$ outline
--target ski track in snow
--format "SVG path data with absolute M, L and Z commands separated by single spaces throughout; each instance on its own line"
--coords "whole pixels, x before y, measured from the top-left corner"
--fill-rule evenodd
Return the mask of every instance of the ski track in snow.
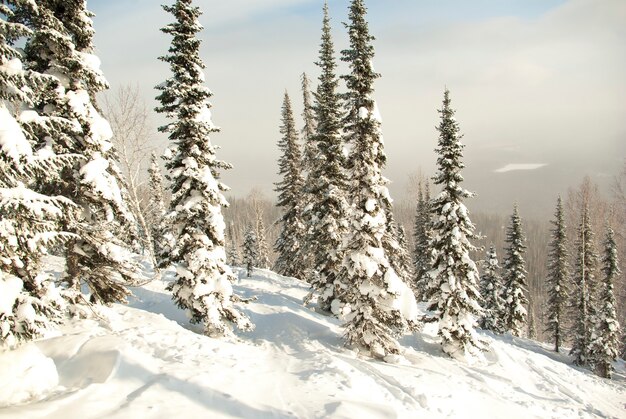
M 307 284 L 264 270 L 257 270 L 252 278 L 243 278 L 242 270 L 236 270 L 240 278 L 234 288 L 239 296 L 258 298 L 242 307 L 257 326 L 254 331 L 219 340 L 201 336 L 202 326 L 189 324 L 184 313 L 173 305 L 163 282 L 156 281 L 136 290 L 129 304 L 97 309 L 101 316 L 85 320 L 75 320 L 62 327 L 62 335 L 41 340 L 33 344 L 44 356 L 53 360 L 58 373 L 58 384 L 43 394 L 33 395 L 30 401 L 0 408 L 0 418 L 168 418 L 172 417 L 205 418 L 237 417 L 252 418 L 390 418 L 394 417 L 467 418 L 505 417 L 510 418 L 561 418 L 626 417 L 626 384 L 623 361 L 619 363 L 617 377 L 611 381 L 601 379 L 584 370 L 572 367 L 567 356 L 553 353 L 540 343 L 518 338 L 481 333 L 491 346 L 482 363 L 468 365 L 447 358 L 437 345 L 435 325 L 426 325 L 422 333 L 401 339 L 406 351 L 396 364 L 374 361 L 342 346 L 340 321 L 304 307 L 301 300 L 308 291 Z

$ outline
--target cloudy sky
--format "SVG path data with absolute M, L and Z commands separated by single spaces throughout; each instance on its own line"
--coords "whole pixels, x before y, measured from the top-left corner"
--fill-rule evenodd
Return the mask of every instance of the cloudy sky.
M 513 202 L 518 200 L 523 215 L 545 218 L 552 210 L 557 195 L 578 184 L 586 173 L 605 186 L 622 167 L 626 150 L 626 0 L 445 0 L 368 0 L 370 31 L 376 37 L 374 66 L 383 77 L 376 82 L 376 96 L 382 115 L 392 195 L 401 201 L 406 194 L 409 176 L 420 170 L 431 175 L 434 171 L 438 116 L 444 87 L 449 87 L 466 146 L 465 186 L 479 195 L 467 205 L 475 211 L 510 212 Z M 316 80 L 323 0 L 199 0 L 195 3 L 203 10 L 202 54 L 208 87 L 213 90 L 213 120 L 223 130 L 211 139 L 222 147 L 219 157 L 236 166 L 222 177 L 236 195 L 244 196 L 255 186 L 271 197 L 276 175 L 281 101 L 287 88 L 299 114 L 301 109 L 300 74 L 305 71 Z M 155 106 L 153 86 L 170 76 L 167 66 L 155 58 L 166 53 L 170 39 L 158 30 L 173 19 L 153 0 L 112 0 L 87 2 L 95 14 L 96 46 L 104 72 L 114 89 L 125 84 L 138 85 L 150 108 Z M 348 0 L 329 0 L 336 51 L 347 47 L 347 36 L 341 23 L 347 20 Z M 154 139 L 163 147 L 166 140 Z

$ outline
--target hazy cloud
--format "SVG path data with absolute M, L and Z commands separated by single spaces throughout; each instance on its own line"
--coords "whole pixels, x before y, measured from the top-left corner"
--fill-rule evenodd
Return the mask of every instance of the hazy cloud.
M 529 163 L 531 164 L 507 164 L 507 165 L 496 170 L 493 171 L 496 173 L 504 173 L 514 171 L 527 170 L 525 171 L 538 169 L 543 167 L 547 165 L 545 164 L 535 164 Z

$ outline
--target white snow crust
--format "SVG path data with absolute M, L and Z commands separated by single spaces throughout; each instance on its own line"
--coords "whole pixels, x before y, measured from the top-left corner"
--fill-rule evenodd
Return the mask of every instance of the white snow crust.
M 337 320 L 302 307 L 302 298 L 309 292 L 307 283 L 260 269 L 249 279 L 242 270 L 234 268 L 240 279 L 233 285 L 238 296 L 258 298 L 241 308 L 257 326 L 254 331 L 223 339 L 213 339 L 202 335 L 202 325 L 191 325 L 182 310 L 175 307 L 163 281 L 155 281 L 135 290 L 129 306 L 116 304 L 110 308 L 98 307 L 99 318 L 73 320 L 64 326 L 58 336 L 42 340 L 14 351 L 0 352 L 0 418 L 42 418 L 57 419 L 78 418 L 352 418 L 570 418 L 623 417 L 626 384 L 624 361 L 616 362 L 617 372 L 614 380 L 604 380 L 585 370 L 573 367 L 568 356 L 551 352 L 548 346 L 526 339 L 476 332 L 491 345 L 483 361 L 470 365 L 450 358 L 443 354 L 437 340 L 436 324 L 428 324 L 418 335 L 401 338 L 405 352 L 382 363 L 343 347 L 341 323 Z M 171 280 L 173 272 L 164 272 L 165 281 Z M 387 279 L 398 288 L 402 288 L 393 278 Z M 423 314 L 425 306 L 419 305 L 416 310 Z

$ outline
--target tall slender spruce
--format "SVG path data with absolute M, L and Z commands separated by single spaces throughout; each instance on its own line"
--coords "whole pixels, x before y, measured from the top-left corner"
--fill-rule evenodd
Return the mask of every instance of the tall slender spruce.
M 270 269 L 270 263 L 269 250 L 266 237 L 266 230 L 263 218 L 263 210 L 260 202 L 255 202 L 255 216 L 256 218 L 255 231 L 257 246 L 257 260 L 255 266 L 262 269 Z
M 504 272 L 503 276 L 504 284 L 503 295 L 506 305 L 506 309 L 503 318 L 503 324 L 504 330 L 509 332 L 515 336 L 522 336 L 526 327 L 528 315 L 527 309 L 528 305 L 527 288 L 526 278 L 527 272 L 525 266 L 524 253 L 526 248 L 524 235 L 522 229 L 522 224 L 517 205 L 514 205 L 514 208 L 507 231 L 505 241 L 506 246 L 505 251 L 505 257 L 503 266 Z
M 255 230 L 251 225 L 248 225 L 245 231 L 244 236 L 244 240 L 242 245 L 243 257 L 242 261 L 244 266 L 246 269 L 246 276 L 250 277 L 253 272 L 254 268 L 257 264 L 258 258 L 258 245 Z
M 279 145 L 282 155 L 279 160 L 279 173 L 282 177 L 282 181 L 276 184 L 276 191 L 278 195 L 277 205 L 283 208 L 284 214 L 278 222 L 281 226 L 281 232 L 275 244 L 275 250 L 279 253 L 274 268 L 280 274 L 304 279 L 304 261 L 300 259 L 303 254 L 301 250 L 305 232 L 302 217 L 305 201 L 302 193 L 304 181 L 302 175 L 302 159 L 289 96 L 285 91 L 282 109 L 282 123 L 280 131 L 282 135 Z
M 239 266 L 242 260 L 242 259 L 237 242 L 235 234 L 234 227 L 233 223 L 231 222 L 228 227 L 228 231 L 227 240 L 228 244 L 227 253 L 227 261 L 230 266 Z
M 171 233 L 168 227 L 164 197 L 163 179 L 157 157 L 154 151 L 151 156 L 151 164 L 149 168 L 149 181 L 148 183 L 150 194 L 148 205 L 148 218 L 150 221 L 151 235 L 155 258 L 157 262 L 157 266 L 161 265 L 166 256 L 167 249 L 169 248 L 168 243 L 171 242 Z
M 598 258 L 594 242 L 594 234 L 590 224 L 589 208 L 587 204 L 583 203 L 580 222 L 577 233 L 575 265 L 573 275 L 574 288 L 571 295 L 573 311 L 573 321 L 572 334 L 574 338 L 570 352 L 573 357 L 574 364 L 579 366 L 594 367 L 591 355 L 591 346 L 592 338 L 595 333 L 596 313 L 596 298 L 595 293 Z
M 341 120 L 342 114 L 340 97 L 337 91 L 338 79 L 335 73 L 336 65 L 327 3 L 323 10 L 323 21 L 319 61 L 315 64 L 321 69 L 313 107 L 317 127 L 312 139 L 315 156 L 311 161 L 316 163 L 310 166 L 306 182 L 306 191 L 311 200 L 305 212 L 307 227 L 307 249 L 313 256 L 310 279 L 311 291 L 305 299 L 306 303 L 316 295 L 319 309 L 329 312 L 334 303 L 334 312 L 337 316 L 339 306 L 338 293 L 341 286 L 337 281 L 337 277 L 342 261 L 340 250 L 347 228 L 347 215 L 349 207 L 346 197 L 347 181 L 345 171 L 344 147 L 341 135 Z
M 486 255 L 486 259 L 482 265 L 483 271 L 480 280 L 480 292 L 482 297 L 484 313 L 479 322 L 480 327 L 485 330 L 489 330 L 496 333 L 503 333 L 504 329 L 502 319 L 506 305 L 502 297 L 503 285 L 500 270 L 499 262 L 495 246 L 491 245 Z
M 558 197 L 554 218 L 551 222 L 553 228 L 551 231 L 551 240 L 549 245 L 547 282 L 548 290 L 547 313 L 548 318 L 546 331 L 549 333 L 554 343 L 555 352 L 559 352 L 565 337 L 566 329 L 567 308 L 569 300 L 568 289 L 569 291 L 569 273 L 567 247 L 566 228 L 561 197 Z
M 348 91 L 345 96 L 346 115 L 343 121 L 345 139 L 351 150 L 348 168 L 351 177 L 352 209 L 349 214 L 349 234 L 342 247 L 343 264 L 338 280 L 342 289 L 340 300 L 344 307 L 337 307 L 346 320 L 344 337 L 347 345 L 362 348 L 370 352 L 372 356 L 382 357 L 399 351 L 396 337 L 407 329 L 416 319 L 414 295 L 400 276 L 398 261 L 391 252 L 399 247 L 393 228 L 394 224 L 391 208 L 391 200 L 382 171 L 386 163 L 380 118 L 374 97 L 374 82 L 379 76 L 372 67 L 374 52 L 366 18 L 366 8 L 362 0 L 353 0 L 349 8 L 349 21 L 346 25 L 349 35 L 349 49 L 342 51 L 342 60 L 348 64 L 350 72 L 344 76 Z
M 614 283 L 621 273 L 619 266 L 617 247 L 613 229 L 607 224 L 605 238 L 603 244 L 602 270 L 604 277 L 601 288 L 595 334 L 595 338 L 591 343 L 591 357 L 594 361 L 595 370 L 598 375 L 605 378 L 611 378 L 614 370 L 613 362 L 620 356 L 620 327 L 616 311 L 616 301 L 614 293 Z
M 414 236 L 414 249 L 413 254 L 414 276 L 413 287 L 417 299 L 421 301 L 425 301 L 426 288 L 429 281 L 428 273 L 432 265 L 432 253 L 430 247 L 430 242 L 432 238 L 431 227 L 430 193 L 428 183 L 422 185 L 420 181 L 418 188 L 418 195 L 413 234 Z
M 460 171 L 464 169 L 460 129 L 455 117 L 455 111 L 451 106 L 449 91 L 445 89 L 442 109 L 438 111 L 442 119 L 437 129 L 439 133 L 437 152 L 437 164 L 438 170 L 433 180 L 436 185 L 440 185 L 441 191 L 431 202 L 432 220 L 432 238 L 430 244 L 433 254 L 432 265 L 429 275 L 430 279 L 426 291 L 426 297 L 429 302 L 429 309 L 436 312 L 439 323 L 438 335 L 441 338 L 444 352 L 454 357 L 462 359 L 478 355 L 484 344 L 475 333 L 476 319 L 482 315 L 483 311 L 479 304 L 480 296 L 478 289 L 479 270 L 469 254 L 477 248 L 469 241 L 478 238 L 463 199 L 473 197 L 472 193 L 460 187 L 464 179 Z
M 301 192 L 302 200 L 301 218 L 303 225 L 303 234 L 297 257 L 299 261 L 303 264 L 302 271 L 303 273 L 301 279 L 308 281 L 314 276 L 312 270 L 314 263 L 314 239 L 308 232 L 313 222 L 312 217 L 312 211 L 308 210 L 310 205 L 317 199 L 311 192 L 314 188 L 315 179 L 310 174 L 319 162 L 315 160 L 317 155 L 315 138 L 317 126 L 310 82 L 305 72 L 301 77 L 301 82 L 303 111 L 301 115 L 304 123 L 301 132 L 302 144 L 302 169 L 303 183 Z
M 220 170 L 230 168 L 229 164 L 216 159 L 216 147 L 211 143 L 209 135 L 220 130 L 211 122 L 209 98 L 213 95 L 204 85 L 203 64 L 199 53 L 200 41 L 196 35 L 202 28 L 198 20 L 201 12 L 190 0 L 178 0 L 171 6 L 164 5 L 163 9 L 174 16 L 175 21 L 162 28 L 163 32 L 172 36 L 172 42 L 167 55 L 159 58 L 169 64 L 172 76 L 156 88 L 161 91 L 157 99 L 161 105 L 155 110 L 168 116 L 169 122 L 158 130 L 169 134 L 171 156 L 167 162 L 172 190 L 170 209 L 175 244 L 166 260 L 168 264 L 176 265 L 176 278 L 169 288 L 173 293 L 173 299 L 179 307 L 188 310 L 191 321 L 195 323 L 203 322 L 205 333 L 210 336 L 230 335 L 232 323 L 244 331 L 253 327 L 247 317 L 235 308 L 234 303 L 237 299 L 234 294 L 231 283 L 235 278 L 225 259 L 225 225 L 221 208 L 229 205 L 221 192 L 228 190 L 218 179 Z

